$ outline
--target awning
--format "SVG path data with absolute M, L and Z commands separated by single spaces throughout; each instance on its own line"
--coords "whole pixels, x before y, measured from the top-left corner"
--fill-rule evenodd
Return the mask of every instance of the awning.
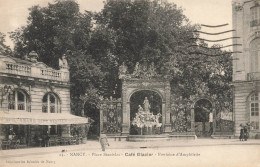
M 68 113 L 38 113 L 19 111 L 0 111 L 0 124 L 7 124 L 26 125 L 60 125 L 79 124 L 85 124 L 89 123 L 88 120 L 88 118 L 76 116 Z

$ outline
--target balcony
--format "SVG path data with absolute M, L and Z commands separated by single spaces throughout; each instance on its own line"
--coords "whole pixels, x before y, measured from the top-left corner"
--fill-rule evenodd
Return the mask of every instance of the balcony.
M 248 73 L 247 76 L 247 80 L 250 81 L 260 80 L 260 72 L 251 72 L 253 73 Z
M 27 65 L 18 63 L 10 62 L 4 62 L 5 66 L 5 68 L 1 68 L 0 71 L 0 73 L 11 74 L 13 74 L 19 76 L 24 76 L 41 79 L 45 79 L 54 81 L 69 82 L 69 73 L 68 71 L 60 70 L 55 70 L 51 68 L 48 67 L 46 68 L 40 65 L 35 65 L 37 66 L 31 65 Z
M 260 20 L 254 20 L 250 22 L 250 27 L 253 27 L 260 26 Z

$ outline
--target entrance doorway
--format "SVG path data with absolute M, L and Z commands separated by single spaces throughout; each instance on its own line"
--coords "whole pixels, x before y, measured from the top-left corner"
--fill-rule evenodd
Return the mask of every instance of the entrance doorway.
M 209 100 L 205 99 L 201 99 L 196 102 L 194 107 L 195 115 L 195 133 L 197 137 L 209 137 L 212 135 L 213 131 L 213 109 L 212 104 Z
M 155 126 L 151 127 L 148 131 L 148 128 L 143 128 L 141 133 L 141 128 L 137 127 L 136 125 L 132 125 L 134 118 L 135 120 L 136 114 L 140 111 L 140 107 L 142 108 L 144 112 L 146 112 L 150 113 L 150 116 L 161 115 L 162 115 L 162 99 L 160 95 L 154 91 L 148 90 L 141 90 L 132 94 L 130 100 L 130 133 L 131 135 L 150 134 L 159 134 L 162 132 L 162 128 L 161 127 L 157 127 L 157 129 Z M 147 107 L 147 103 L 149 103 L 149 111 L 144 111 Z M 159 117 L 158 120 L 159 123 L 162 123 L 162 117 Z

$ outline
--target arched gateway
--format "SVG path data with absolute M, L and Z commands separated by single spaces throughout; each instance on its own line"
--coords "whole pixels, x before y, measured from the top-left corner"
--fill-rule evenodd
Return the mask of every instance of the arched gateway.
M 143 91 L 143 90 L 156 92 L 161 98 L 161 104 L 162 124 L 162 131 L 165 133 L 170 133 L 171 131 L 170 114 L 170 83 L 166 76 L 165 78 L 164 78 L 156 74 L 153 63 L 149 67 L 145 66 L 140 66 L 138 62 L 133 73 L 134 74 L 127 74 L 127 67 L 123 64 L 120 68 L 120 76 L 119 76 L 122 81 L 122 134 L 126 135 L 130 133 L 130 128 L 131 124 L 130 117 L 130 100 L 133 94 L 139 91 Z
M 109 135 L 114 136 L 120 135 L 123 136 L 129 136 L 131 129 L 131 124 L 133 128 L 134 119 L 137 118 L 138 114 L 141 115 L 143 121 L 145 122 L 146 132 L 153 132 L 151 134 L 171 133 L 170 110 L 170 82 L 168 77 L 163 77 L 159 75 L 155 72 L 155 68 L 153 63 L 148 66 L 146 65 L 141 65 L 140 66 L 138 62 L 135 67 L 134 72 L 131 74 L 128 73 L 127 68 L 124 64 L 120 66 L 119 71 L 119 77 L 122 82 L 122 93 L 121 98 L 117 99 L 111 97 L 108 99 L 103 99 L 100 108 L 100 130 Z
M 127 137 L 129 141 L 143 141 L 151 139 L 151 140 L 159 138 L 163 140 L 167 138 L 189 138 L 194 139 L 197 137 L 212 137 L 232 132 L 230 119 L 227 120 L 226 115 L 230 116 L 230 112 L 225 112 L 219 109 L 216 111 L 215 98 L 211 98 L 206 92 L 199 92 L 198 96 L 192 96 L 188 99 L 182 99 L 182 97 L 171 99 L 171 93 L 170 80 L 168 76 L 163 76 L 156 73 L 153 63 L 148 66 L 137 63 L 133 72 L 134 73 L 129 74 L 127 68 L 124 64 L 120 66 L 119 73 L 119 77 L 122 82 L 122 93 L 121 98 L 115 99 L 111 97 L 108 99 L 103 99 L 100 108 L 100 130 L 107 134 L 116 138 L 120 138 Z M 206 88 L 201 89 L 206 91 Z M 161 135 L 163 133 L 166 135 Z

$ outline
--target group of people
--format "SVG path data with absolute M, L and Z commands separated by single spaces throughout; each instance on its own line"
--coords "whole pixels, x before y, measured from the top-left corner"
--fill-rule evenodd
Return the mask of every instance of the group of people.
M 240 138 L 239 136 L 240 141 L 247 141 L 247 140 L 249 137 L 249 132 L 248 127 L 250 127 L 250 125 L 246 124 L 246 126 L 245 126 L 242 124 L 240 124 L 241 129 L 240 130 Z

